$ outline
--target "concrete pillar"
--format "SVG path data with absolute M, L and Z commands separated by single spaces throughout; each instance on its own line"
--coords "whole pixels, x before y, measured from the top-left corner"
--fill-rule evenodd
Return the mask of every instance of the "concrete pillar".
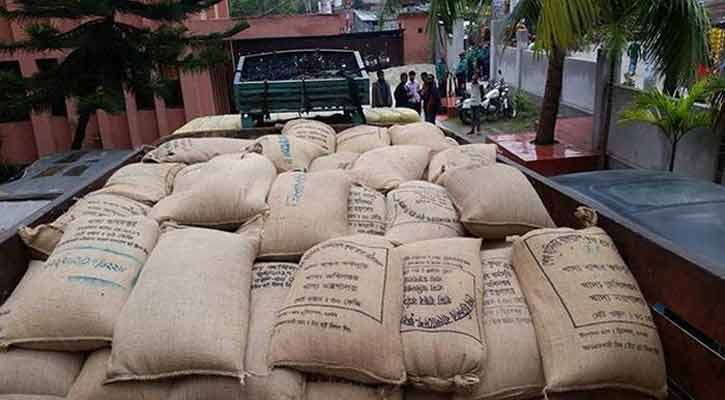
M 452 26 L 452 38 L 447 38 L 447 62 L 449 71 L 455 72 L 459 59 L 459 54 L 464 51 L 464 40 L 465 36 L 464 23 L 463 19 L 457 19 Z
M 516 80 L 515 84 L 517 88 L 521 89 L 523 85 L 523 71 L 524 69 L 522 65 L 523 59 L 523 52 L 528 49 L 529 43 L 529 37 L 528 32 L 524 31 L 518 31 L 516 34 L 517 39 L 516 60 Z
M 498 75 L 498 53 L 503 50 L 505 45 L 503 40 L 505 23 L 505 19 L 498 19 L 494 20 L 491 20 L 490 28 L 491 34 L 490 57 L 490 77 L 495 79 Z

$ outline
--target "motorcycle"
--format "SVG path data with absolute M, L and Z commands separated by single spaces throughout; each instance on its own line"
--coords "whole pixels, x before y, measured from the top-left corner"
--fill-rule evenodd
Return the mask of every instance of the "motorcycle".
M 493 121 L 503 118 L 512 119 L 516 117 L 518 113 L 515 103 L 512 98 L 510 86 L 506 83 L 500 70 L 498 72 L 501 77 L 498 81 L 489 81 L 482 90 L 486 93 L 482 96 L 481 105 L 481 117 L 486 120 Z M 470 98 L 463 98 L 458 101 L 457 108 L 459 117 L 464 124 L 470 124 L 472 119 L 472 106 Z

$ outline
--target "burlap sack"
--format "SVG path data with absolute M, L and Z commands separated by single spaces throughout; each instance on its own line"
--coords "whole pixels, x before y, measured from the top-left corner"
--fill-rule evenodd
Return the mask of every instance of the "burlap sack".
M 50 224 L 44 224 L 33 227 L 21 227 L 18 231 L 18 235 L 29 248 L 46 257 L 53 251 L 64 232 L 66 226 L 72 221 L 82 216 L 107 217 L 125 217 L 139 215 L 146 215 L 151 208 L 146 205 L 119 195 L 91 193 L 83 198 L 79 199 L 69 210 Z
M 66 398 L 61 396 L 43 395 L 26 395 L 20 394 L 4 395 L 0 394 L 0 400 L 66 400 Z
M 23 347 L 63 351 L 80 351 L 93 350 L 108 346 L 111 340 L 114 323 L 135 283 L 145 261 L 157 240 L 159 229 L 155 221 L 146 217 L 136 216 L 132 217 L 81 217 L 70 223 L 56 248 L 44 264 L 32 264 L 10 298 L 0 308 L 0 347 L 15 345 Z
M 115 326 L 112 352 L 106 382 L 156 379 L 187 375 L 214 375 L 244 378 L 244 357 L 249 317 L 249 295 L 252 265 L 257 253 L 258 239 L 237 234 L 198 228 L 172 230 L 161 235 L 158 244 L 149 258 L 144 272 L 122 311 Z M 189 294 L 193 294 L 194 300 L 190 301 Z
M 166 142 L 148 153 L 143 158 L 143 162 L 169 163 L 167 162 L 192 164 L 205 162 L 221 154 L 244 152 L 245 148 L 253 143 L 253 140 L 238 139 L 232 138 L 181 138 Z
M 198 182 L 192 188 L 168 196 L 155 205 L 149 215 L 160 222 L 173 221 L 181 224 L 221 228 L 235 228 L 251 218 L 267 210 L 266 198 L 273 181 L 276 177 L 276 170 L 274 164 L 264 156 L 248 152 L 239 160 L 227 159 L 209 164 L 197 174 Z
M 353 184 L 351 187 L 348 202 L 348 219 L 352 233 L 365 234 L 384 235 L 386 227 L 386 200 L 384 195 L 374 190 L 359 184 Z
M 274 328 L 268 360 L 271 366 L 291 367 L 307 372 L 339 377 L 365 383 L 379 383 L 402 384 L 406 377 L 401 348 L 400 331 L 402 274 L 399 264 L 391 254 L 393 245 L 382 237 L 371 235 L 355 235 L 329 240 L 312 248 L 303 257 L 284 306 L 280 311 Z
M 387 212 L 385 237 L 396 244 L 402 244 L 425 240 L 463 236 L 465 232 L 463 225 L 459 221 L 459 216 L 445 188 L 425 181 L 410 181 L 402 184 L 396 189 L 389 192 L 386 199 L 386 208 Z
M 280 173 L 285 171 L 298 170 L 307 171 L 313 160 L 325 154 L 324 149 L 316 144 L 294 136 L 282 135 L 266 135 L 256 140 L 248 149 L 262 154 L 268 158 L 273 162 Z
M 320 121 L 300 119 L 287 122 L 282 129 L 282 135 L 293 136 L 306 141 L 317 145 L 323 149 L 325 154 L 335 153 L 336 144 L 336 132 L 332 127 Z
M 262 400 L 301 400 L 304 393 L 304 377 L 299 372 L 282 368 L 270 369 L 267 365 L 267 355 L 277 313 L 283 305 L 290 288 L 294 275 L 298 268 L 298 264 L 288 263 L 276 263 L 256 263 L 252 268 L 251 301 L 251 307 L 248 338 L 245 364 L 249 374 L 245 381 L 245 393 L 249 399 Z
M 152 205 L 168 195 L 172 192 L 175 176 L 184 166 L 184 164 L 178 163 L 163 163 L 159 164 L 151 163 L 137 163 L 130 164 L 116 171 L 108 180 L 103 188 L 96 193 L 106 193 L 120 195 L 141 202 Z
M 381 387 L 362 385 L 347 381 L 337 380 L 332 380 L 328 381 L 322 380 L 316 381 L 308 382 L 306 388 L 305 400 L 402 400 L 402 392 L 389 387 Z
M 488 352 L 486 361 L 480 375 L 480 385 L 469 395 L 455 397 L 455 400 L 472 400 L 527 399 L 541 394 L 545 384 L 544 376 L 535 332 L 528 306 L 513 268 L 511 260 L 511 247 L 492 250 L 485 250 L 480 253 L 483 275 L 483 324 Z
M 364 110 L 366 121 L 371 124 L 400 124 L 420 122 L 421 118 L 417 112 L 408 108 L 397 107 L 393 108 L 369 108 Z
M 68 393 L 67 400 L 118 400 L 141 399 L 165 399 L 171 385 L 170 381 L 121 382 L 107 385 L 102 384 L 106 378 L 106 369 L 111 353 L 111 349 L 102 349 L 94 352 L 89 355 L 78 377 Z
M 173 132 L 172 135 L 185 134 L 222 134 L 232 132 L 239 132 L 242 128 L 242 124 L 240 114 L 236 113 L 237 114 L 217 115 L 195 118 Z
M 473 235 L 486 239 L 503 239 L 511 235 L 519 235 L 534 229 L 544 227 L 554 227 L 554 224 L 538 195 L 527 179 L 518 169 L 502 164 L 483 167 L 464 167 L 455 169 L 446 175 L 443 185 L 448 191 L 461 216 L 461 222 Z
M 433 124 L 428 122 L 419 122 L 403 125 L 396 125 L 389 128 L 389 134 L 393 145 L 419 145 L 429 147 L 435 153 L 457 146 L 448 141 L 443 131 Z
M 401 332 L 408 382 L 418 388 L 444 392 L 470 392 L 479 382 L 478 374 L 485 362 L 486 346 L 482 325 L 481 296 L 482 274 L 479 254 L 481 239 L 456 238 L 423 241 L 401 246 L 395 250 L 395 255 L 400 261 L 403 272 L 403 315 L 401 321 Z
M 203 176 L 201 172 L 209 167 L 212 163 L 206 162 L 200 163 L 189 165 L 180 170 L 175 176 L 172 194 L 176 194 L 182 192 L 190 190 L 200 183 Z
M 366 125 L 360 125 L 344 130 L 337 135 L 337 152 L 343 152 L 364 153 L 373 149 L 381 147 L 388 147 L 391 143 L 390 137 L 388 133 L 388 129 L 384 127 L 378 127 Z
M 68 392 L 83 364 L 83 353 L 70 353 L 13 349 L 9 351 L 0 353 L 0 399 L 7 395 L 42 395 L 65 396 Z
M 327 170 L 348 170 L 352 168 L 355 162 L 359 157 L 359 153 L 345 152 L 338 152 L 336 153 L 319 157 L 312 162 L 309 171 L 312 172 L 317 172 Z
M 168 396 L 164 400 L 256 400 L 248 397 L 244 393 L 244 387 L 238 379 L 228 377 L 216 376 L 192 376 L 190 377 L 184 377 L 174 380 Z
M 431 391 L 417 389 L 413 387 L 406 387 L 403 396 L 404 400 L 450 400 L 454 394 L 451 393 L 447 393 Z
M 459 146 L 441 151 L 432 157 L 428 169 L 428 174 L 427 179 L 431 182 L 441 184 L 444 179 L 443 175 L 456 168 L 467 167 L 481 167 L 496 164 L 496 152 L 497 146 L 494 144 L 471 144 Z
M 421 179 L 430 157 L 430 149 L 422 146 L 390 146 L 369 151 L 360 156 L 351 171 L 351 175 L 360 183 L 380 191 L 388 191 L 396 188 L 403 182 Z
M 341 171 L 325 171 L 313 173 L 293 172 L 280 174 L 274 182 L 268 197 L 270 211 L 264 223 L 260 257 L 282 259 L 296 259 L 313 246 L 328 239 L 346 235 L 350 233 L 347 216 L 348 200 L 351 182 L 346 173 Z
M 578 230 L 563 228 L 531 231 L 513 243 L 513 264 L 530 307 L 541 354 L 546 382 L 546 391 L 555 392 L 601 388 L 616 388 L 634 390 L 663 399 L 667 394 L 666 374 L 661 343 L 647 303 L 643 298 L 637 283 L 608 235 L 598 227 Z

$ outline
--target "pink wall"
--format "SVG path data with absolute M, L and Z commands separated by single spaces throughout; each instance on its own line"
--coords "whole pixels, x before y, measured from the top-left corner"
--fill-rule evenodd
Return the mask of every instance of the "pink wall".
M 430 63 L 432 53 L 430 40 L 426 30 L 428 14 L 420 13 L 415 14 L 401 14 L 398 18 L 399 23 L 404 30 L 404 62 L 408 64 L 417 63 Z
M 38 158 L 38 153 L 33 136 L 33 127 L 31 121 L 24 121 L 20 122 L 16 122 L 0 123 L 0 161 L 12 164 L 23 164 L 31 162 Z

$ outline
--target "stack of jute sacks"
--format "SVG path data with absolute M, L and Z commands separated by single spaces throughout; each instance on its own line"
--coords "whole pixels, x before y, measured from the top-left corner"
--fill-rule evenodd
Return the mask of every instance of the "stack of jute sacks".
M 631 273 L 605 232 L 595 227 L 579 230 L 556 227 L 528 180 L 517 169 L 497 163 L 494 145 L 456 145 L 432 124 L 418 123 L 391 127 L 360 126 L 339 132 L 317 121 L 298 120 L 287 123 L 281 133 L 250 141 L 210 138 L 173 140 L 148 153 L 142 163 L 128 165 L 115 173 L 103 188 L 84 197 L 53 223 L 20 230 L 21 236 L 36 258 L 0 313 L 0 399 L 87 399 L 258 400 L 476 399 L 587 398 L 599 394 L 608 399 L 665 397 L 666 379 L 662 350 L 650 312 Z

